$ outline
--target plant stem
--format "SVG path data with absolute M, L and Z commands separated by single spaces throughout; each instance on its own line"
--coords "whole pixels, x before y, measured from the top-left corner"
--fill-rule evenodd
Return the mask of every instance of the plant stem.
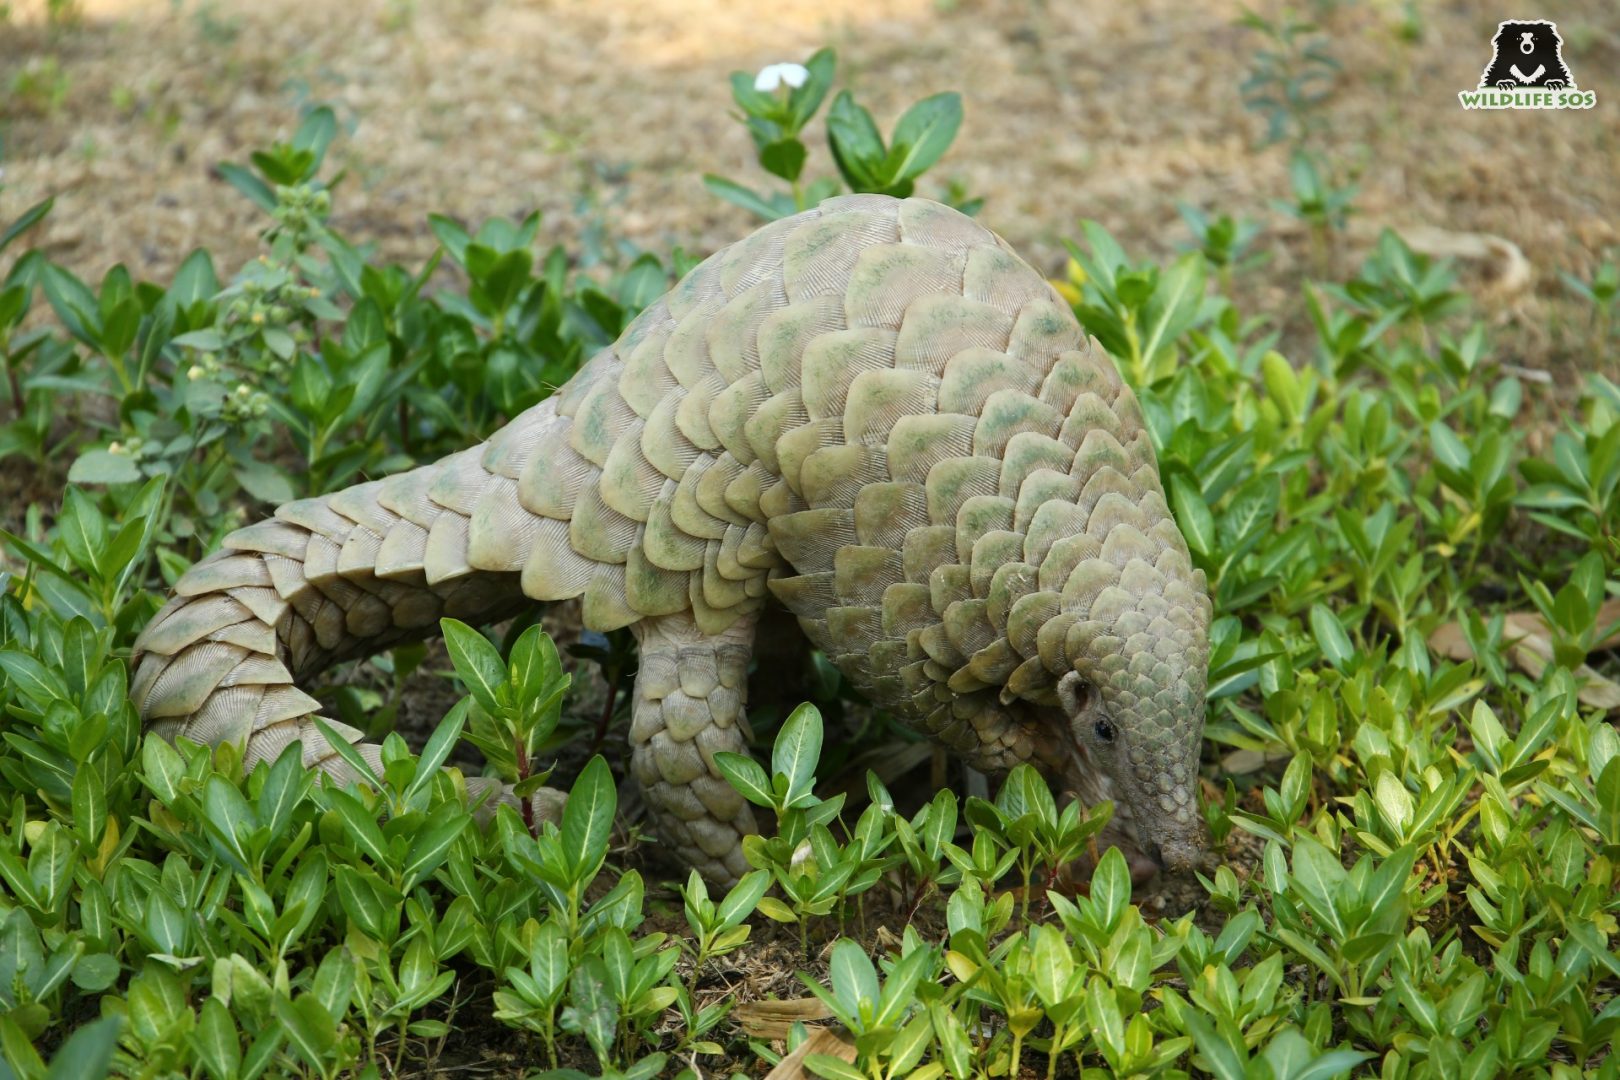
M 611 721 L 615 706 L 618 687 L 618 672 L 615 668 L 609 681 L 607 697 L 601 713 L 598 718 L 593 740 L 588 756 L 593 756 L 600 751 L 604 743 Z
M 19 377 L 15 368 L 8 363 L 6 367 L 16 418 L 21 419 L 25 410 L 25 400 L 21 389 Z
M 919 881 L 916 891 L 907 913 L 906 921 L 907 925 L 913 920 L 931 882 L 931 878 L 923 877 Z
M 693 964 L 687 987 L 689 1003 L 695 1012 L 696 1009 L 696 993 L 698 985 L 701 966 L 706 959 L 705 950 L 700 946 L 694 958 Z
M 525 739 L 514 736 L 514 750 L 520 782 L 530 776 L 530 764 Z M 521 799 L 521 810 L 525 825 L 531 835 L 538 838 L 538 833 L 535 820 L 532 801 L 526 796 Z
M 1023 884 L 1020 908 L 1020 921 L 1022 925 L 1027 925 L 1028 921 L 1029 897 L 1032 881 L 1033 861 L 1021 858 L 1020 860 Z

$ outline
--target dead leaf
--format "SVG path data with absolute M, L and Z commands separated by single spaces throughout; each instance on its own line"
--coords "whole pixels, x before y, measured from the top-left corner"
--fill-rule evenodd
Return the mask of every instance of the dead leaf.
M 1419 225 L 1399 229 L 1401 236 L 1413 250 L 1435 258 L 1451 258 L 1482 263 L 1486 267 L 1487 290 L 1497 299 L 1513 299 L 1527 292 L 1534 284 L 1533 266 L 1518 245 L 1504 237 L 1492 234 L 1454 231 L 1433 226 Z
M 813 1080 L 814 1076 L 803 1064 L 804 1059 L 810 1054 L 822 1054 L 834 1056 L 851 1063 L 855 1060 L 856 1052 L 854 1044 L 842 1029 L 818 1028 L 813 1031 L 808 1039 L 797 1049 L 782 1059 L 780 1063 L 767 1074 L 766 1080 Z
M 1510 661 L 1533 678 L 1539 677 L 1553 657 L 1550 628 L 1537 612 L 1520 611 L 1511 613 L 1504 617 L 1503 643 Z M 1577 696 L 1583 705 L 1610 711 L 1620 709 L 1620 685 L 1584 664 L 1572 673 L 1583 682 Z M 1474 653 L 1458 622 L 1450 622 L 1436 629 L 1430 636 L 1428 644 L 1432 651 L 1453 660 L 1474 659 Z M 1600 609 L 1596 623 L 1603 627 L 1620 621 L 1620 598 L 1604 602 Z M 1620 631 L 1597 643 L 1593 651 L 1620 646 Z
M 820 1000 L 813 997 L 787 1000 L 766 1000 L 741 1003 L 734 1008 L 731 1015 L 748 1036 L 773 1040 L 787 1038 L 795 1021 L 803 1021 L 807 1023 L 831 1018 L 831 1013 Z

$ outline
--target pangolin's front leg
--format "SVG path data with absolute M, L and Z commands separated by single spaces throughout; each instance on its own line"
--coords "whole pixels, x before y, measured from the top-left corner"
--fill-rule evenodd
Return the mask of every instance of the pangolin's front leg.
M 743 710 L 755 618 L 746 616 L 719 633 L 707 634 L 684 612 L 642 621 L 633 627 L 641 648 L 631 733 L 631 769 L 644 790 L 654 828 L 671 844 L 679 857 L 714 883 L 731 883 L 749 870 L 741 848 L 741 837 L 758 831 L 752 809 L 721 775 L 712 758 L 717 751 L 748 753 L 748 736 Z

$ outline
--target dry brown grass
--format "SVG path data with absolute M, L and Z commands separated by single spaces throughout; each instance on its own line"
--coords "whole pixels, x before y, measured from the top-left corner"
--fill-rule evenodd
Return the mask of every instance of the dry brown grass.
M 424 216 L 436 210 L 470 219 L 542 209 L 547 238 L 572 243 L 590 216 L 642 247 L 715 248 L 750 228 L 746 215 L 707 196 L 698 180 L 704 170 L 751 177 L 748 141 L 728 117 L 727 73 L 837 45 L 847 81 L 888 122 L 910 100 L 947 87 L 964 91 L 968 119 L 940 172 L 989 197 L 983 218 L 1042 265 L 1055 267 L 1079 216 L 1097 217 L 1134 249 L 1162 254 L 1187 236 L 1173 209 L 1179 199 L 1285 225 L 1269 204 L 1287 193 L 1284 150 L 1256 150 L 1261 125 L 1237 93 L 1258 41 L 1233 22 L 1242 9 L 1234 0 L 1116 3 L 1105 0 L 824 0 L 790 5 L 749 0 L 638 0 L 634 3 L 357 0 L 341 5 L 231 0 L 81 0 L 78 25 L 55 32 L 44 25 L 37 0 L 20 0 L 0 40 L 0 88 L 33 58 L 54 57 L 68 84 L 59 109 L 12 94 L 3 102 L 7 179 L 0 215 L 56 193 L 59 205 L 41 239 L 54 256 L 93 278 L 117 261 L 146 276 L 163 276 L 195 245 L 210 245 L 229 267 L 254 251 L 254 210 L 209 171 L 290 130 L 299 101 L 330 100 L 353 130 L 336 154 L 350 172 L 339 198 L 340 226 L 401 259 L 422 259 L 433 245 Z M 1619 108 L 1620 21 L 1610 0 L 1570 0 L 1557 10 L 1577 80 L 1600 95 L 1596 110 L 1564 113 L 1463 113 L 1454 93 L 1475 83 L 1497 14 L 1477 2 L 1429 9 L 1424 40 L 1408 46 L 1393 33 L 1393 4 L 1344 5 L 1325 19 L 1346 73 L 1326 110 L 1338 158 L 1360 174 L 1359 238 L 1390 224 L 1502 235 L 1528 256 L 1534 294 L 1558 295 L 1557 270 L 1588 274 L 1606 246 L 1620 243 Z M 1302 267 L 1283 252 L 1256 304 L 1290 295 Z

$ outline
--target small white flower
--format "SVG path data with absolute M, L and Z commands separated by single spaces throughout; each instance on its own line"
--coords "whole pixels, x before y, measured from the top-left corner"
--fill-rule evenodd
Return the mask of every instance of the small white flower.
M 795 89 L 803 86 L 809 78 L 809 71 L 804 65 L 796 63 L 775 63 L 762 68 L 757 75 L 754 84 L 756 91 L 769 93 L 775 91 L 784 83 Z
M 808 839 L 801 842 L 792 854 L 790 862 L 790 868 L 796 870 L 813 859 L 813 849 Z

